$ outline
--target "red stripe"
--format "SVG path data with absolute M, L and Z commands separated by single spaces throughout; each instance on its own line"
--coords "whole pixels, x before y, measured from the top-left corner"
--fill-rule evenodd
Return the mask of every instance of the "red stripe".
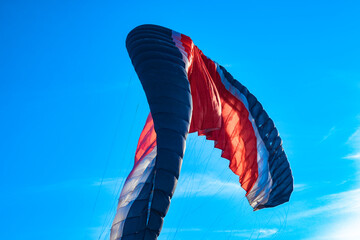
M 142 132 L 139 139 L 136 151 L 135 158 L 135 165 L 140 161 L 154 149 L 156 145 L 156 133 L 154 129 L 153 119 L 152 118 L 151 113 L 149 113 L 149 114 Z
M 181 41 L 183 44 L 183 46 L 188 56 L 188 60 L 190 60 L 190 58 L 193 47 L 194 46 L 192 41 L 191 38 L 185 35 L 181 34 Z
M 239 181 L 244 189 L 249 192 L 257 180 L 258 174 L 256 137 L 251 123 L 248 118 L 249 113 L 244 104 L 228 91 L 222 83 L 221 78 L 216 69 L 215 63 L 209 59 L 196 47 L 188 36 L 181 35 L 181 41 L 190 61 L 192 57 L 192 63 L 188 71 L 188 78 L 190 83 L 192 96 L 193 106 L 192 118 L 189 132 L 198 132 L 199 135 L 206 135 L 207 139 L 215 141 L 215 147 L 223 150 L 222 156 L 230 161 L 229 167 L 233 172 L 239 176 Z M 135 164 L 142 159 L 153 150 L 156 145 L 156 136 L 151 115 L 150 113 L 140 137 L 137 148 L 135 158 Z
M 216 69 L 215 63 L 209 59 L 194 45 L 189 37 L 183 35 L 181 40 L 189 59 L 193 58 L 192 64 L 188 71 L 188 77 L 191 87 L 193 105 L 193 109 L 190 132 L 198 131 L 198 135 L 206 135 L 207 139 L 215 141 L 215 147 L 223 150 L 222 156 L 230 161 L 230 169 L 241 178 L 238 179 L 244 189 L 249 192 L 257 180 L 258 175 L 256 138 L 254 130 L 251 123 L 248 118 L 249 113 L 244 104 L 228 91 L 222 83 L 221 78 Z

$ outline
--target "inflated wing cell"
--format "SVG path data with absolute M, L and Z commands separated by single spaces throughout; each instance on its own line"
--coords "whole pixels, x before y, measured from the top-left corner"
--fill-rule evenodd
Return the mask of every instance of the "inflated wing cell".
M 230 169 L 236 174 L 250 204 L 255 210 L 276 206 L 288 201 L 293 189 L 293 176 L 276 127 L 254 95 L 228 73 L 223 67 L 204 55 L 194 44 L 189 37 L 169 29 L 154 25 L 142 25 L 132 30 L 128 35 L 126 45 L 130 57 L 145 92 L 150 108 L 150 113 L 140 137 L 135 157 L 135 165 L 127 179 L 121 193 L 116 215 L 111 230 L 111 240 L 120 239 L 126 240 L 135 239 L 156 239 L 159 234 L 178 180 L 185 149 L 186 136 L 190 132 L 196 132 L 215 142 L 215 147 L 222 150 L 222 157 L 228 159 Z

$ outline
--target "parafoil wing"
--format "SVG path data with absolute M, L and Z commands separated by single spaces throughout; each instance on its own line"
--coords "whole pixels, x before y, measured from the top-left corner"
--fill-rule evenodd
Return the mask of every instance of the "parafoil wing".
M 116 215 L 111 230 L 111 240 L 120 239 L 126 240 L 135 239 L 156 239 L 160 233 L 164 218 L 168 210 L 179 176 L 187 133 L 196 132 L 215 142 L 215 147 L 222 150 L 222 156 L 230 161 L 229 167 L 239 178 L 239 182 L 246 192 L 246 197 L 254 210 L 276 206 L 288 201 L 293 189 L 292 173 L 277 130 L 274 124 L 255 97 L 240 83 L 231 76 L 223 67 L 204 55 L 194 44 L 189 37 L 169 29 L 154 25 L 142 25 L 132 30 L 127 36 L 126 45 L 131 60 L 144 89 L 150 108 L 150 113 L 140 137 L 135 157 L 135 164 L 125 183 L 120 197 Z

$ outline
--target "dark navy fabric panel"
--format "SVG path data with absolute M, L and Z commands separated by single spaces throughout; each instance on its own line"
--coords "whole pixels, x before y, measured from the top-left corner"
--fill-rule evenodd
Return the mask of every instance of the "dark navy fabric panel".
M 156 239 L 160 232 L 164 218 L 169 208 L 170 200 L 173 195 L 176 184 L 178 179 L 185 148 L 185 143 L 189 128 L 192 109 L 190 87 L 182 56 L 172 39 L 172 30 L 154 25 L 144 25 L 136 28 L 129 33 L 126 43 L 129 55 L 146 94 L 152 116 L 157 137 L 157 152 L 152 194 L 149 198 L 150 206 L 146 209 L 151 213 L 147 217 L 146 226 L 139 225 L 128 227 L 129 229 L 137 228 L 137 232 L 144 232 L 140 239 Z M 136 224 L 130 221 L 124 223 L 134 225 Z
M 157 35 L 171 36 L 172 34 L 172 30 L 167 28 L 155 25 L 149 24 L 146 24 L 138 26 L 131 31 L 128 35 L 127 38 L 127 42 L 131 42 L 132 38 L 137 35 L 142 34 L 149 34 L 154 33 Z
M 154 211 L 156 211 L 161 217 L 165 217 L 166 214 L 169 208 L 170 202 L 170 197 L 168 193 L 157 189 L 154 189 L 153 195 L 154 193 L 153 200 L 151 206 L 151 210 Z
M 161 149 L 166 149 L 178 154 L 181 158 L 183 155 L 184 150 L 185 152 L 185 142 L 186 138 L 184 137 L 183 133 L 179 133 L 176 129 L 158 128 L 157 133 L 157 142 L 158 146 L 161 146 Z
M 259 206 L 258 208 L 273 207 L 288 201 L 293 190 L 293 179 L 288 160 L 282 146 L 282 142 L 277 130 L 275 127 L 273 122 L 263 108 L 254 95 L 249 92 L 243 85 L 233 78 L 231 74 L 227 72 L 224 67 L 220 66 L 220 67 L 228 81 L 246 97 L 249 105 L 249 110 L 254 119 L 261 138 L 262 138 L 265 145 L 269 153 L 269 158 L 268 160 L 270 173 L 273 181 L 272 189 L 268 201 L 268 203 L 263 206 Z
M 143 239 L 146 240 L 152 240 L 157 238 L 161 229 L 160 227 L 159 231 L 153 230 L 149 228 L 148 227 L 145 231 L 145 235 Z M 143 238 L 139 238 L 136 240 L 141 239 Z M 152 214 L 151 215 L 152 217 Z
M 184 70 L 183 68 L 184 72 L 180 72 L 177 70 L 179 70 L 178 66 L 174 66 L 170 65 L 172 66 L 166 66 L 169 68 L 165 69 L 162 69 L 161 71 L 162 73 L 168 75 L 166 76 L 159 76 L 155 73 L 151 67 L 148 67 L 144 70 L 148 70 L 147 76 L 149 77 L 153 77 L 154 81 L 157 84 L 172 84 L 184 89 L 187 90 L 189 89 L 188 83 L 187 82 L 179 81 L 181 82 L 175 81 L 169 83 L 168 79 L 169 77 L 174 78 L 180 77 L 186 74 L 185 69 Z M 155 69 L 159 67 L 156 64 Z M 144 82 L 145 84 L 147 83 L 145 82 Z
M 143 231 L 141 232 L 132 234 L 121 237 L 122 240 L 135 240 L 144 239 L 145 235 L 145 231 Z
M 174 129 L 174 127 L 176 131 L 181 134 L 187 132 L 188 130 L 188 123 L 186 120 L 182 119 L 177 115 L 169 115 L 168 113 L 164 113 L 158 112 L 153 114 L 157 118 L 164 118 L 164 117 L 168 118 L 169 121 L 167 122 L 163 122 L 162 128 L 169 129 Z M 166 100 L 165 98 L 164 101 Z M 190 106 L 189 107 L 190 109 Z M 185 135 L 184 136 L 185 138 Z M 158 162 L 158 159 L 157 160 Z
M 153 210 L 152 209 L 150 216 L 148 224 L 148 228 L 150 229 L 158 235 L 159 235 L 160 232 L 163 224 L 163 217 L 157 212 Z
M 177 186 L 177 180 L 178 180 L 171 171 L 170 173 L 167 169 L 157 169 L 157 173 L 155 177 L 155 182 L 154 189 L 156 190 L 160 190 L 168 194 L 170 193 L 170 197 L 172 197 L 175 190 L 176 184 Z
M 162 148 L 163 149 L 158 149 L 158 153 L 157 160 L 156 164 L 158 169 L 165 169 L 170 172 L 177 178 L 179 178 L 180 171 L 182 162 L 182 157 L 180 156 L 176 153 L 170 150 Z M 172 162 L 169 162 L 168 159 L 172 159 Z

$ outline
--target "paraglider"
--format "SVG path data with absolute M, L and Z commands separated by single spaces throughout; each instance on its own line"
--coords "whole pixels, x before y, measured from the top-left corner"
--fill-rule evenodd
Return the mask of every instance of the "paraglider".
M 135 164 L 125 183 L 120 196 L 116 215 L 112 225 L 110 239 L 156 239 L 159 234 L 179 177 L 182 160 L 184 155 L 186 138 L 188 133 L 196 132 L 200 135 L 205 135 L 207 139 L 214 141 L 214 146 L 222 150 L 222 157 L 228 159 L 230 169 L 236 174 L 250 204 L 254 210 L 273 207 L 288 201 L 293 189 L 293 180 L 291 170 L 276 127 L 254 95 L 228 73 L 223 67 L 204 55 L 201 50 L 197 48 L 189 37 L 166 28 L 154 25 L 142 25 L 132 30 L 127 37 L 126 46 L 133 65 L 145 92 L 150 109 L 150 113 L 140 137 L 135 156 Z

